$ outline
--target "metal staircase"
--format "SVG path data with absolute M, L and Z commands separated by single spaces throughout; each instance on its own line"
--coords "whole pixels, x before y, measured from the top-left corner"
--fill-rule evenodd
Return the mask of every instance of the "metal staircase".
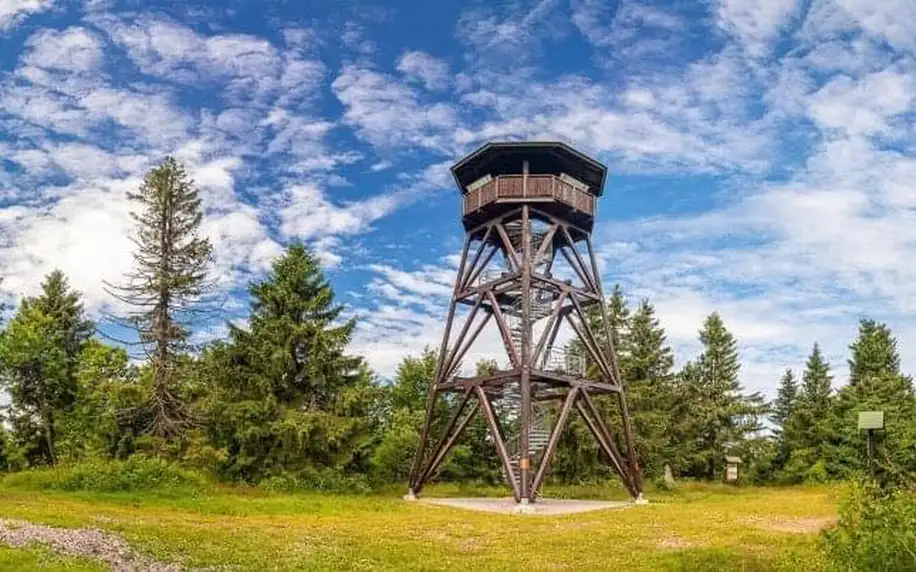
M 532 417 L 529 435 L 529 453 L 532 460 L 538 457 L 549 442 L 552 429 L 550 422 L 550 408 L 536 403 L 532 403 Z M 505 387 L 503 391 L 502 410 L 508 421 L 514 421 L 519 418 L 521 411 L 521 396 L 517 383 Z M 506 439 L 506 443 L 509 460 L 514 476 L 516 486 L 520 486 L 520 433 L 517 432 Z

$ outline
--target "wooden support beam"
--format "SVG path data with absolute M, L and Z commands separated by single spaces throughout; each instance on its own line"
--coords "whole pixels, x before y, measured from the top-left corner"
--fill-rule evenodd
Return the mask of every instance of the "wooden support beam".
M 467 272 L 463 272 L 459 274 L 459 282 L 461 284 L 457 291 L 466 290 L 468 283 L 473 281 L 472 275 L 476 277 L 477 264 L 487 245 L 487 240 L 492 231 L 492 226 L 489 226 L 481 240 L 481 242 L 471 262 L 467 268 Z M 485 267 L 489 259 L 481 266 L 481 268 Z
M 590 343 L 595 353 L 595 358 L 603 372 L 608 376 L 610 382 L 620 385 L 619 373 L 613 370 L 607 362 L 607 357 L 601 352 L 599 343 L 593 331 L 585 313 L 581 305 L 575 297 L 571 297 L 573 305 L 580 319 L 583 330 L 583 334 L 587 337 L 582 341 Z
M 492 291 L 488 291 L 487 294 L 492 307 L 492 312 L 495 317 L 498 324 L 501 336 L 511 362 L 516 369 L 521 369 L 521 362 L 513 344 L 510 330 L 506 322 L 499 305 Z
M 545 450 L 541 456 L 538 468 L 533 480 L 531 487 L 531 496 L 536 497 L 539 491 L 549 465 L 551 461 L 558 443 L 562 434 L 565 429 L 570 411 L 577 398 L 580 388 L 574 387 L 570 389 L 552 432 Z
M 475 329 L 464 343 L 460 350 L 453 356 L 448 373 L 450 377 L 459 366 L 461 360 L 476 340 L 483 329 L 489 321 L 492 316 L 492 312 L 486 311 L 484 319 L 480 321 Z
M 493 410 L 489 398 L 481 386 L 477 386 L 476 389 L 480 406 L 483 411 L 486 418 L 489 430 L 496 447 L 498 455 L 512 490 L 515 501 L 519 502 L 521 498 L 519 490 L 515 480 L 515 474 L 512 468 L 502 432 L 499 422 Z
M 465 391 L 463 398 L 449 422 L 426 468 L 422 473 L 421 480 L 414 484 L 415 495 L 419 493 L 425 484 L 432 476 L 474 415 L 479 407 L 479 402 L 475 401 L 474 405 L 470 412 L 462 418 L 461 417 L 474 390 L 470 388 Z
M 634 479 L 634 485 L 638 491 L 642 491 L 641 472 L 637 460 L 634 432 L 626 398 L 623 390 L 625 383 L 620 373 L 613 339 L 611 334 L 610 323 L 603 293 L 599 281 L 596 285 L 601 301 L 601 307 L 602 316 L 605 326 L 608 352 L 611 368 L 616 377 L 615 382 L 620 386 L 621 390 L 618 394 L 618 400 L 622 418 L 624 437 L 626 443 L 631 473 Z M 598 269 L 593 246 L 590 236 L 586 233 L 585 238 L 590 260 L 595 276 L 598 277 Z
M 532 269 L 531 246 L 531 228 L 529 214 L 529 208 L 526 204 L 522 211 L 522 252 L 521 285 L 522 310 L 521 323 L 521 353 L 520 360 L 521 366 L 520 385 L 521 401 L 519 444 L 520 497 L 524 499 L 532 499 L 529 489 L 531 472 L 530 438 L 531 424 L 531 389 L 530 385 L 531 363 L 531 297 L 532 293 L 531 280 Z
M 500 238 L 503 244 L 505 253 L 514 272 L 516 273 L 520 272 L 521 267 L 521 263 L 502 223 L 495 223 L 495 227 Z
M 532 274 L 532 281 L 548 287 L 547 290 L 556 293 L 566 292 L 570 295 L 577 295 L 583 298 L 587 298 L 596 301 L 600 301 L 600 297 L 592 292 L 540 274 Z
M 599 351 L 593 346 L 582 328 L 573 320 L 571 315 L 567 314 L 566 317 L 567 321 L 576 333 L 579 339 L 584 345 L 586 350 L 591 356 L 593 360 L 598 366 L 601 371 L 602 376 L 611 383 L 613 383 L 613 379 L 610 372 Z
M 465 271 L 471 238 L 469 234 L 465 240 L 459 265 L 458 277 L 455 283 L 453 291 L 453 298 L 449 306 L 443 339 L 440 346 L 435 373 L 435 379 L 431 380 L 426 407 L 426 415 L 411 471 L 411 482 L 415 481 L 418 477 L 425 451 L 433 416 L 438 384 L 442 381 L 440 377 L 444 363 L 445 355 L 450 334 L 454 319 L 457 302 L 455 298 L 460 288 L 460 277 Z
M 609 443 L 598 428 L 587 408 L 580 399 L 576 404 L 578 411 L 598 442 L 600 447 L 610 461 L 611 466 L 621 479 L 629 492 L 634 496 L 632 484 L 621 460 L 615 454 L 613 444 Z
M 604 421 L 600 411 L 595 404 L 587 392 L 582 392 L 583 401 L 593 416 L 596 427 L 603 435 L 613 453 L 615 454 L 622 469 L 626 466 L 627 479 L 631 486 L 631 491 L 634 497 L 638 495 L 640 490 L 636 480 L 636 476 L 631 469 L 633 465 L 628 458 L 624 458 L 617 447 L 610 429 Z
M 463 342 L 465 337 L 481 306 L 483 297 L 481 296 L 476 300 L 472 309 L 465 322 L 459 335 L 455 341 L 455 345 L 444 364 L 444 372 L 451 371 L 458 351 Z M 442 370 L 440 369 L 435 383 L 440 383 L 443 381 Z M 444 338 L 443 345 L 447 344 L 448 338 Z
M 468 289 L 478 278 L 481 273 L 485 269 L 499 249 L 496 245 L 490 245 L 491 247 L 482 263 L 471 272 L 463 283 L 460 292 Z
M 544 351 L 545 347 L 549 347 L 555 338 L 560 320 L 560 314 L 564 311 L 563 305 L 567 296 L 567 292 L 563 292 L 555 302 L 555 307 L 541 336 L 532 355 L 532 364 L 536 368 Z

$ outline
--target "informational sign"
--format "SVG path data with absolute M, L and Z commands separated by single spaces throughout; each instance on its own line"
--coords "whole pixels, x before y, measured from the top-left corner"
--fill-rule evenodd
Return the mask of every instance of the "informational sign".
M 884 411 L 864 411 L 858 413 L 858 430 L 867 430 L 884 429 Z

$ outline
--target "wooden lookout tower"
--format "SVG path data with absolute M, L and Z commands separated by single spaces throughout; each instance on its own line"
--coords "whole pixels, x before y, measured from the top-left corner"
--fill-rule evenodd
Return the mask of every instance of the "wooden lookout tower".
M 410 481 L 409 497 L 419 494 L 479 409 L 485 417 L 502 469 L 517 503 L 535 502 L 562 433 L 574 408 L 589 428 L 612 468 L 635 499 L 642 493 L 628 410 L 615 354 L 591 236 L 598 201 L 604 189 L 606 167 L 563 143 L 547 142 L 488 143 L 453 166 L 451 171 L 462 195 L 462 218 L 466 237 L 427 405 L 426 417 Z M 496 369 L 467 376 L 459 375 L 461 361 L 487 328 L 498 332 L 506 362 Z M 603 417 L 609 403 L 619 410 L 617 435 Z M 596 403 L 595 395 L 611 396 Z

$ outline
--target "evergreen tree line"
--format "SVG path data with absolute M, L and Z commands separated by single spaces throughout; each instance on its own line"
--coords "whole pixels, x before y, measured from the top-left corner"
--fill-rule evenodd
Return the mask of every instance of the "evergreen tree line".
M 139 190 L 128 195 L 135 205 L 134 268 L 121 283 L 108 285 L 120 329 L 93 323 L 63 272 L 53 271 L 44 279 L 39 295 L 23 298 L 0 329 L 0 386 L 10 397 L 0 429 L 0 470 L 15 470 L 91 460 L 152 456 L 172 460 L 231 481 L 327 486 L 406 483 L 424 416 L 425 403 L 438 356 L 433 349 L 402 359 L 392 380 L 380 379 L 361 358 L 347 352 L 356 321 L 346 320 L 315 254 L 304 244 L 292 243 L 263 279 L 248 284 L 249 310 L 245 327 L 229 324 L 227 336 L 198 347 L 189 342 L 199 315 L 212 310 L 212 278 L 206 275 L 212 246 L 200 233 L 201 209 L 197 190 L 182 166 L 170 158 L 149 172 Z M 632 415 L 640 466 L 649 478 L 660 478 L 667 465 L 676 477 L 720 479 L 726 454 L 744 459 L 747 478 L 757 483 L 819 481 L 845 478 L 866 468 L 864 439 L 855 426 L 859 410 L 885 410 L 887 428 L 879 440 L 877 459 L 881 476 L 890 479 L 916 471 L 916 404 L 912 379 L 901 372 L 897 342 L 886 325 L 863 319 L 857 340 L 850 346 L 849 384 L 834 392 L 831 369 L 816 343 L 802 371 L 786 370 L 773 403 L 743 389 L 737 341 L 716 312 L 708 316 L 698 334 L 703 350 L 679 370 L 650 300 L 642 300 L 631 309 L 619 286 L 608 299 L 608 319 Z M 439 472 L 439 479 L 496 483 L 502 476 L 483 418 L 476 417 Z M 563 482 L 601 481 L 611 476 L 586 425 L 573 415 L 556 455 L 550 478 Z M 127 328 L 136 334 L 115 344 L 103 333 Z M 621 421 L 611 403 L 597 400 L 619 432 Z M 601 315 L 591 314 L 595 332 L 604 332 Z M 475 365 L 481 374 L 497 366 L 486 360 Z M 774 431 L 764 430 L 767 416 Z

